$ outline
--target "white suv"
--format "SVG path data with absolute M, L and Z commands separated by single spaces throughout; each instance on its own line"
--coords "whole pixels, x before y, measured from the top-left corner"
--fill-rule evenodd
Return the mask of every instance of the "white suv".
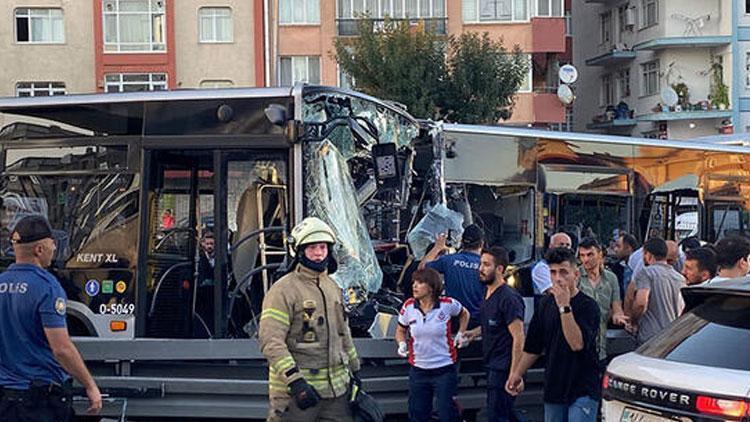
M 686 305 L 684 314 L 663 331 L 633 352 L 614 359 L 608 367 L 602 383 L 603 391 L 602 418 L 608 422 L 651 422 L 717 420 L 750 420 L 750 278 L 743 278 L 702 286 L 686 288 L 682 290 Z

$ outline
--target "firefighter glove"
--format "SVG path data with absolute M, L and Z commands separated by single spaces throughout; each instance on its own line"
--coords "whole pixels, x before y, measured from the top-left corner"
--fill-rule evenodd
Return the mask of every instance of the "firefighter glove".
M 321 398 L 317 391 L 309 384 L 304 379 L 300 378 L 292 382 L 290 386 L 291 395 L 295 401 L 300 410 L 304 410 L 316 406 L 321 399 Z

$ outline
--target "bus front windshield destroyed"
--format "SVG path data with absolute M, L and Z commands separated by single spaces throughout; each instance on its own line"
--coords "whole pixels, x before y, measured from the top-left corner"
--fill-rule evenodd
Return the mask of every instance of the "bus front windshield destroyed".
M 344 289 L 360 288 L 368 292 L 375 292 L 379 290 L 382 280 L 382 272 L 379 266 L 364 222 L 357 204 L 356 194 L 345 158 L 331 142 L 327 140 L 319 144 L 308 144 L 306 158 L 306 182 L 307 202 L 309 214 L 330 223 L 338 241 L 333 251 L 338 263 L 338 270 L 331 277 Z
M 393 160 L 398 174 L 411 175 L 412 142 L 418 136 L 418 126 L 391 108 L 376 104 L 366 99 L 339 92 L 317 90 L 304 97 L 303 118 L 304 122 L 305 202 L 307 214 L 318 217 L 331 225 L 337 237 L 337 244 L 333 251 L 340 267 L 332 277 L 343 288 L 367 294 L 378 292 L 384 278 L 373 245 L 401 241 L 400 212 L 404 207 L 402 194 L 409 191 L 410 178 L 404 177 L 397 183 L 386 185 L 377 179 L 374 164 L 376 160 L 374 150 L 385 144 L 395 145 L 396 154 Z

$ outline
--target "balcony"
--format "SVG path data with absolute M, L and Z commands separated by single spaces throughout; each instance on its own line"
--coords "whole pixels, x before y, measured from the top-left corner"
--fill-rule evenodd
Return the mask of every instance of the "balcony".
M 689 111 L 680 111 L 660 112 L 641 115 L 636 117 L 637 121 L 642 122 L 672 121 L 687 120 L 716 119 L 727 119 L 732 117 L 732 109 L 727 109 L 725 110 L 711 110 Z
M 536 53 L 544 52 L 555 53 L 564 53 L 566 50 L 565 21 L 565 17 L 536 17 L 531 19 L 532 29 L 532 51 Z
M 646 50 L 656 51 L 675 48 L 708 48 L 731 44 L 731 35 L 714 35 L 712 36 L 691 36 L 669 37 L 656 38 L 634 45 L 633 49 L 637 51 Z
M 629 130 L 637 124 L 637 120 L 630 118 L 621 118 L 619 119 L 614 119 L 607 121 L 598 122 L 590 123 L 586 125 L 587 129 L 594 130 L 609 130 L 613 131 L 620 130 Z
M 442 17 L 438 18 L 399 19 L 389 19 L 390 21 L 395 22 L 408 21 L 411 26 L 422 24 L 427 32 L 439 35 L 447 35 L 447 17 Z M 359 22 L 363 19 L 353 18 L 336 18 L 338 36 L 359 36 Z M 373 23 L 373 29 L 376 33 L 384 28 L 386 19 L 371 19 Z
M 616 50 L 614 49 L 608 52 L 586 60 L 585 63 L 588 66 L 617 66 L 631 61 L 636 58 L 637 54 L 635 51 L 629 50 Z

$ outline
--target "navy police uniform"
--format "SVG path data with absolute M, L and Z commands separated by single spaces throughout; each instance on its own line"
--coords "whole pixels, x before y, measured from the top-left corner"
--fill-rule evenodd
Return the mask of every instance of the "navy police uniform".
M 45 335 L 44 328 L 62 328 L 66 326 L 66 296 L 57 279 L 44 269 L 32 264 L 12 264 L 0 277 L 0 386 L 2 390 L 0 401 L 0 421 L 68 421 L 73 417 L 70 377 L 56 360 Z M 21 243 L 29 243 L 52 236 L 49 224 L 43 217 L 31 216 L 19 221 L 13 233 L 13 241 Z

